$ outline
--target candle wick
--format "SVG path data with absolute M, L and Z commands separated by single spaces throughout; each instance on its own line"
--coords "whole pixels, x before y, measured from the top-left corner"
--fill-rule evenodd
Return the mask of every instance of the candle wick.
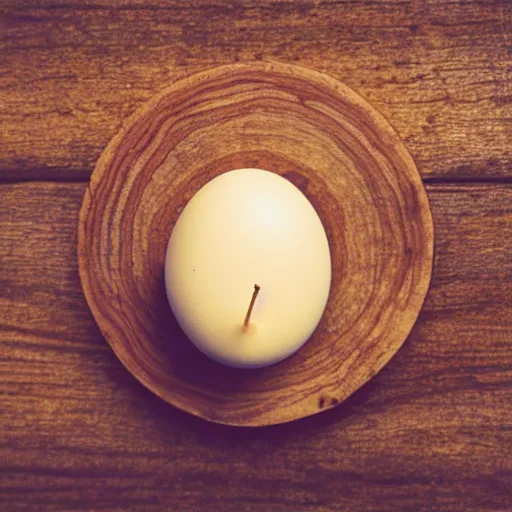
M 247 329 L 249 324 L 250 318 L 257 296 L 261 287 L 256 284 L 255 283 L 253 294 L 246 314 L 243 325 L 244 329 Z

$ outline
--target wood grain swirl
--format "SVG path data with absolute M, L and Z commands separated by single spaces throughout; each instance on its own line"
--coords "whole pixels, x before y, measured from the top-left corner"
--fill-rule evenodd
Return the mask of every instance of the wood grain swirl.
M 200 73 L 169 87 L 132 116 L 104 151 L 95 168 L 80 211 L 78 246 L 80 274 L 85 294 L 100 329 L 124 365 L 153 392 L 179 408 L 212 421 L 236 425 L 264 425 L 289 421 L 336 406 L 378 372 L 403 343 L 417 318 L 430 281 L 433 252 L 433 226 L 426 193 L 411 156 L 388 122 L 356 93 L 334 79 L 311 70 L 282 64 L 261 63 L 248 65 L 229 65 Z M 203 357 L 182 334 L 165 299 L 163 264 L 167 240 L 183 206 L 201 186 L 222 172 L 241 167 L 260 167 L 286 176 L 302 190 L 316 208 L 328 233 L 333 265 L 333 284 L 326 313 L 312 339 L 296 354 L 277 366 L 255 371 L 227 369 Z

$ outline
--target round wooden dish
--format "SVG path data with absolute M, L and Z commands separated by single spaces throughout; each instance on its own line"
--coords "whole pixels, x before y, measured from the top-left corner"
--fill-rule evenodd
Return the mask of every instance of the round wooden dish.
M 85 195 L 79 218 L 78 251 L 80 274 L 86 298 L 104 336 L 125 366 L 147 387 L 169 403 L 205 419 L 226 424 L 255 426 L 281 423 L 307 416 L 337 405 L 378 372 L 404 342 L 420 311 L 430 280 L 433 255 L 433 225 L 426 193 L 414 162 L 398 135 L 378 112 L 352 90 L 332 78 L 312 70 L 276 63 L 260 63 L 247 65 L 229 65 L 200 73 L 170 86 L 131 117 L 101 155 Z M 301 189 L 318 211 L 329 239 L 333 265 L 332 289 L 325 315 L 313 337 L 294 356 L 270 368 L 254 370 L 229 369 L 207 359 L 186 339 L 174 319 L 164 290 L 163 265 L 168 238 L 182 208 L 199 188 L 221 172 L 244 167 L 256 167 L 282 174 Z

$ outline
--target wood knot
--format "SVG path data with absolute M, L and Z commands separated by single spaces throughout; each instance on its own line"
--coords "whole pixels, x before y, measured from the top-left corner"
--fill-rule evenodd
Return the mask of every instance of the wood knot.
M 318 405 L 319 409 L 322 409 L 326 407 L 333 407 L 337 405 L 338 405 L 339 401 L 337 398 L 333 397 L 327 397 L 321 396 L 318 401 Z

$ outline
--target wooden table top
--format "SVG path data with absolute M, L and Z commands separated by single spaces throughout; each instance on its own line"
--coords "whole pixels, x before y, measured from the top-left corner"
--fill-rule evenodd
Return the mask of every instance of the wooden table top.
M 504 1 L 402 0 L 231 1 L 193 0 L 4 0 L 1 5 L 0 96 L 0 445 L 0 506 L 2 510 L 203 511 L 512 511 L 512 2 Z M 175 79 L 218 64 L 271 60 L 295 63 L 324 71 L 355 89 L 387 117 L 407 143 L 427 186 L 436 228 L 435 262 L 431 287 L 419 319 L 402 349 L 376 377 L 337 408 L 304 420 L 267 428 L 236 428 L 207 423 L 171 407 L 146 390 L 125 370 L 101 335 L 85 301 L 77 272 L 77 215 L 94 163 L 125 117 Z

